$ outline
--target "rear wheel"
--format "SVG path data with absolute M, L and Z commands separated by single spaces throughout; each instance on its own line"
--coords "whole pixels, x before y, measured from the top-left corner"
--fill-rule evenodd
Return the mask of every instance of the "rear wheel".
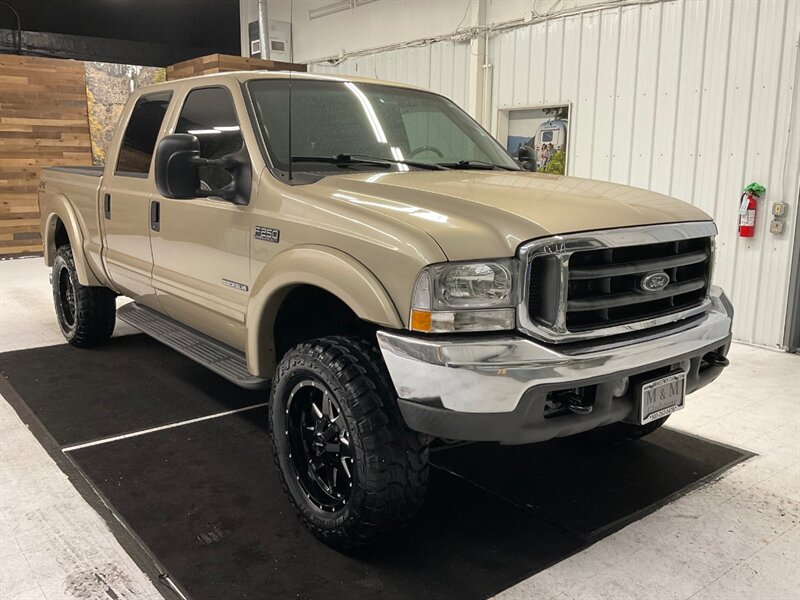
M 72 345 L 78 347 L 89 347 L 104 344 L 111 336 L 115 327 L 116 311 L 115 299 L 117 295 L 107 288 L 83 286 L 78 280 L 72 251 L 70 245 L 62 245 L 57 251 L 52 270 L 52 280 L 53 296 L 58 323 L 65 338 Z
M 350 548 L 365 545 L 381 535 L 400 528 L 414 517 L 423 501 L 428 477 L 428 439 L 407 428 L 396 406 L 393 389 L 378 351 L 366 342 L 351 338 L 334 336 L 298 345 L 285 355 L 273 380 L 270 409 L 270 429 L 275 460 L 288 496 L 302 520 L 316 537 L 333 547 Z

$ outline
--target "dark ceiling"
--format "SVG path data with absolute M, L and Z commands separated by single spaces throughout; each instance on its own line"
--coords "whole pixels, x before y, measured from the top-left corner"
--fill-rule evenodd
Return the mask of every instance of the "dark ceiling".
M 240 54 L 239 29 L 239 0 L 3 0 L 0 4 L 0 28 L 6 30 L 17 29 L 14 14 L 2 4 L 10 4 L 19 13 L 22 31 L 113 40 L 120 48 L 129 47 L 134 54 L 147 54 L 147 49 L 158 45 L 162 51 L 175 56 L 198 55 L 197 51 L 208 54 L 217 52 L 236 55 Z M 80 52 L 91 52 L 92 44 L 87 45 L 83 39 Z M 41 45 L 42 35 L 32 35 L 27 38 Z M 86 59 L 104 60 L 97 56 L 82 56 Z

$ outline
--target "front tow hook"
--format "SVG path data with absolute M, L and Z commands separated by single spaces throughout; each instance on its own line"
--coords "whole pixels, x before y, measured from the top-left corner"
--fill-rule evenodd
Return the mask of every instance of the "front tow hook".
M 566 401 L 568 409 L 572 412 L 579 415 L 587 415 L 591 413 L 593 409 L 593 405 L 589 404 L 585 404 L 585 400 L 580 394 L 569 392 L 563 395 L 563 399 Z
M 703 361 L 707 363 L 712 366 L 719 367 L 727 367 L 730 363 L 729 359 L 720 353 L 716 352 L 710 352 L 703 356 Z

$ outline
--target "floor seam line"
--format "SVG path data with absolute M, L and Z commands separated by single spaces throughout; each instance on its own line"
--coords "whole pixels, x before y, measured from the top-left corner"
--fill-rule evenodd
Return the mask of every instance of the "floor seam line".
M 62 453 L 66 453 L 82 449 L 149 434 L 219 418 L 267 406 L 268 402 L 264 402 L 258 404 L 216 413 L 182 421 L 167 424 L 127 433 L 102 438 L 86 442 L 65 446 L 61 448 Z

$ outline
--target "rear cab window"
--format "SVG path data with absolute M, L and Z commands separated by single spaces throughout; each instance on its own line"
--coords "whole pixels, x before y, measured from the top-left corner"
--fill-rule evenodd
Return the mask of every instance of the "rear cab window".
M 146 178 L 149 172 L 155 147 L 173 92 L 168 90 L 144 95 L 137 99 L 126 128 L 120 148 L 114 175 Z

